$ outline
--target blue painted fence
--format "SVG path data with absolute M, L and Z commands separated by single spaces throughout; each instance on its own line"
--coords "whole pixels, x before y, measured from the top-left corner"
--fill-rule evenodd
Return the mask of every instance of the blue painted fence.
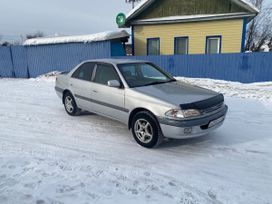
M 111 57 L 111 41 L 104 41 L 102 42 L 89 43 L 83 44 L 85 43 L 80 43 L 58 44 L 52 45 L 32 46 L 26 47 L 27 51 L 27 60 L 30 77 L 34 77 L 48 72 L 57 70 L 58 71 L 64 71 L 69 70 L 81 62 L 90 59 L 103 58 L 107 58 Z
M 1 47 L 0 45 L 0 77 L 14 77 L 13 61 L 11 55 L 11 51 L 9 47 Z
M 6 47 L 0 46 L 0 77 L 14 77 L 21 78 L 36 77 L 42 74 L 57 70 L 58 71 L 64 71 L 72 69 L 76 65 L 85 60 L 91 59 L 102 58 L 109 58 L 112 56 L 112 52 L 117 52 L 121 55 L 126 54 L 118 49 L 122 46 L 121 42 L 117 43 L 116 42 L 112 45 L 112 41 L 100 41 L 102 42 L 84 43 L 77 43 L 59 44 L 51 45 L 29 46 L 14 46 Z
M 236 81 L 244 83 L 260 82 L 265 81 L 272 81 L 272 53 L 238 53 L 236 54 L 232 54 L 194 55 L 182 55 L 160 56 L 144 56 L 122 57 L 121 58 L 133 59 L 142 60 L 147 60 L 152 62 L 158 65 L 175 76 L 180 76 L 196 78 L 206 78 L 219 79 L 231 81 Z
M 22 78 L 35 77 L 42 74 L 57 70 L 58 71 L 70 70 L 77 64 L 87 59 L 106 58 L 114 57 L 120 55 L 116 58 L 121 58 L 145 60 L 151 61 L 163 68 L 175 76 L 180 76 L 202 78 L 209 78 L 236 81 L 246 83 L 266 81 L 272 81 L 272 53 L 247 53 L 227 54 L 205 55 L 182 55 L 160 56 L 119 56 L 124 55 L 121 44 L 112 43 L 108 41 L 92 43 L 74 43 L 53 45 L 33 46 L 22 46 L 0 47 L 0 77 L 13 77 Z
M 14 46 L 10 47 L 10 50 L 12 61 L 14 73 L 14 77 L 19 78 L 27 78 L 29 77 L 28 64 L 26 48 L 22 46 Z M 1 70 L 1 66 L 0 68 Z

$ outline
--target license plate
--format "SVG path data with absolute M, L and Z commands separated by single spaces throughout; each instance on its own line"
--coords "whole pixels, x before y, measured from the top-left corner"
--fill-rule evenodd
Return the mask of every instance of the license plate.
M 210 122 L 209 124 L 209 128 L 210 128 L 216 125 L 224 120 L 224 116 L 223 116 L 219 118 Z

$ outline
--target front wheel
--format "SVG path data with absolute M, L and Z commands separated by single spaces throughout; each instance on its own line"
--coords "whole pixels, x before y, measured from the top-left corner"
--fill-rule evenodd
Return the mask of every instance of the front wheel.
M 72 94 L 68 92 L 68 94 L 67 92 L 64 96 L 63 103 L 64 101 L 64 107 L 66 111 L 69 115 L 74 116 L 78 115 L 80 113 L 80 109 L 77 106 L 74 98 Z
M 148 148 L 152 148 L 159 145 L 163 139 L 159 125 L 154 116 L 150 113 L 146 111 L 141 111 L 136 114 L 133 118 L 131 127 L 133 136 L 137 143 L 144 147 Z

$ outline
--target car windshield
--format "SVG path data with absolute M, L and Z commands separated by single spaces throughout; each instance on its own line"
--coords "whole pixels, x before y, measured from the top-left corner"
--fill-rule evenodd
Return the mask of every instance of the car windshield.
M 119 64 L 118 67 L 120 71 L 124 77 L 127 83 L 131 88 L 136 87 L 152 85 L 171 82 L 176 80 L 172 77 L 172 76 L 154 65 L 150 63 L 131 63 L 127 64 Z

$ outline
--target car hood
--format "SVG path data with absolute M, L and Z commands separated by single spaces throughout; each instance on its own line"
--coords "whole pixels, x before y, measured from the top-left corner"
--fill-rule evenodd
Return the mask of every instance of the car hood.
M 218 93 L 210 90 L 180 82 L 176 81 L 176 82 L 165 83 L 161 84 L 146 86 L 145 86 L 134 88 L 134 90 L 141 93 L 158 99 L 174 105 L 176 106 L 180 106 L 182 104 L 187 104 L 205 100 L 213 97 L 217 95 L 218 95 Z

